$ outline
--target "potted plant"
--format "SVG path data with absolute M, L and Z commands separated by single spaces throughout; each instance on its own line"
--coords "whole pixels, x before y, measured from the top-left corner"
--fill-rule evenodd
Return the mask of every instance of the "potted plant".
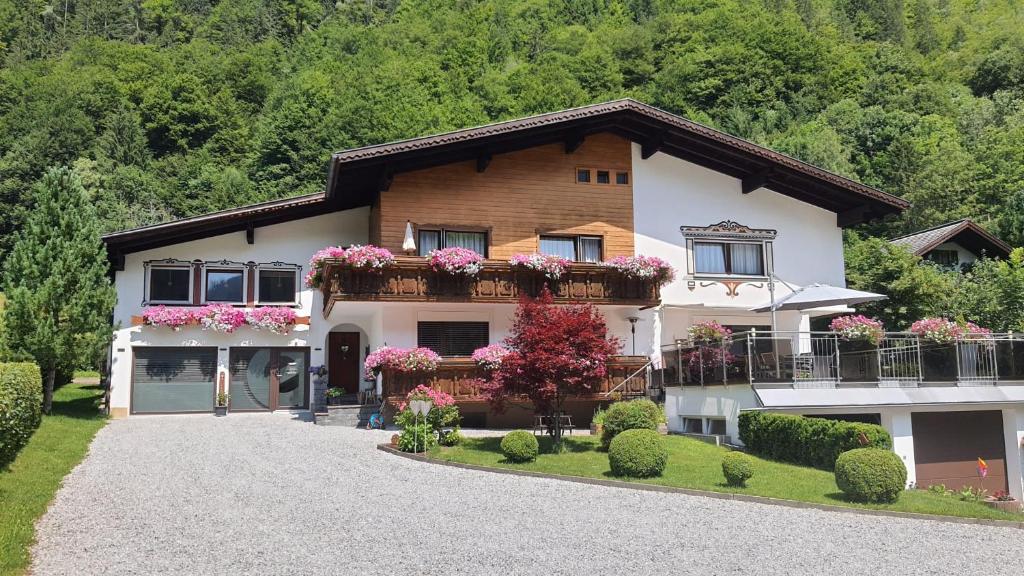
M 468 294 L 472 280 L 478 276 L 483 267 L 483 257 L 473 250 L 460 247 L 450 247 L 430 251 L 427 256 L 428 265 L 435 274 L 431 278 L 428 290 L 436 294 Z
M 1021 512 L 1021 503 L 1005 490 L 999 490 L 994 492 L 991 496 L 985 499 L 984 503 L 990 507 L 1007 512 Z
M 835 318 L 830 324 L 830 329 L 838 335 L 839 339 L 837 344 L 840 355 L 841 378 L 845 381 L 875 382 L 878 378 L 878 347 L 885 335 L 883 324 L 878 320 L 861 315 L 848 315 Z
M 215 416 L 219 417 L 226 416 L 230 396 L 225 391 L 219 391 L 216 396 L 215 412 Z
M 607 411 L 600 407 L 598 407 L 592 418 L 590 426 L 591 436 L 600 436 L 603 432 L 604 422 L 607 412 Z
M 963 335 L 963 327 L 951 320 L 944 318 L 926 318 L 912 323 L 910 331 L 918 336 L 920 342 L 921 364 L 922 375 L 925 381 L 934 382 L 953 382 L 958 379 L 957 354 L 957 342 Z
M 332 387 L 328 388 L 325 394 L 329 406 L 340 405 L 340 399 L 344 394 L 344 389 L 336 387 Z

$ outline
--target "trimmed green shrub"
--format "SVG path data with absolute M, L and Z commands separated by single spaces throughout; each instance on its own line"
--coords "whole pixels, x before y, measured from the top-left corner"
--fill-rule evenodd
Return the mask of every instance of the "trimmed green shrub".
M 730 486 L 745 487 L 746 481 L 754 475 L 753 462 L 749 456 L 741 452 L 734 451 L 724 455 L 722 463 L 722 470 L 727 482 Z
M 745 411 L 739 415 L 739 438 L 750 452 L 769 459 L 811 466 L 827 470 L 832 470 L 839 455 L 844 452 L 863 447 L 878 448 L 888 450 L 892 448 L 892 438 L 885 429 L 877 425 L 792 415 L 767 413 L 759 411 Z
M 500 444 L 501 449 L 506 458 L 509 462 L 520 463 L 529 462 L 535 460 L 539 451 L 539 444 L 536 437 L 532 433 L 525 430 L 515 430 L 504 436 Z
M 614 437 L 625 430 L 636 429 L 643 429 L 656 430 L 659 424 L 664 421 L 664 414 L 662 408 L 649 399 L 639 399 L 635 400 L 613 403 L 605 413 L 601 441 L 602 448 L 607 450 Z
M 849 500 L 856 502 L 875 502 L 888 503 L 895 502 L 906 486 L 907 470 L 900 457 L 891 451 L 875 448 L 859 448 L 842 453 L 837 460 L 835 466 L 835 476 L 836 484 Z
M 611 441 L 608 452 L 610 468 L 613 475 L 640 478 L 646 478 L 660 476 L 664 471 L 668 458 L 668 452 L 664 445 L 661 437 L 656 431 L 648 429 L 629 429 L 620 433 Z
M 0 469 L 6 467 L 30 438 L 41 422 L 42 386 L 41 372 L 36 364 L 27 363 L 0 363 Z

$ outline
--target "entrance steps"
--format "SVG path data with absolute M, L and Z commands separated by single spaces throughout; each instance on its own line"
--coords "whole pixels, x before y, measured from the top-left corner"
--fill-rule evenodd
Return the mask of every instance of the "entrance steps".
M 378 404 L 344 404 L 340 405 L 327 406 L 327 414 L 316 414 L 316 425 L 355 427 L 362 428 L 366 427 L 369 422 L 371 415 L 379 411 L 380 407 Z

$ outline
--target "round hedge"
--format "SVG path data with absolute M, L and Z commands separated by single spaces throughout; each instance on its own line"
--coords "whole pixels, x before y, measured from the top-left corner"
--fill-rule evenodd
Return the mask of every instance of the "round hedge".
M 664 419 L 663 411 L 659 406 L 649 399 L 633 400 L 613 403 L 604 415 L 603 428 L 601 440 L 602 448 L 607 449 L 615 436 L 624 431 L 631 429 L 645 429 L 656 430 L 658 426 Z
M 500 444 L 501 449 L 506 458 L 510 462 L 518 463 L 529 462 L 535 460 L 539 451 L 539 445 L 535 436 L 531 433 L 525 430 L 515 430 L 504 436 Z
M 645 429 L 629 429 L 615 436 L 609 447 L 608 454 L 611 471 L 615 476 L 624 476 L 638 478 L 647 478 L 661 475 L 665 468 L 668 458 L 668 453 L 659 434 L 655 430 Z
M 730 486 L 745 487 L 746 481 L 752 477 L 754 473 L 752 459 L 746 454 L 739 452 L 729 452 L 723 457 L 722 466 L 722 470 L 727 482 Z
M 839 489 L 853 502 L 875 502 L 888 503 L 895 502 L 906 486 L 907 474 L 906 468 L 900 457 L 893 452 L 875 448 L 859 448 L 842 453 L 837 459 L 835 467 L 835 479 Z

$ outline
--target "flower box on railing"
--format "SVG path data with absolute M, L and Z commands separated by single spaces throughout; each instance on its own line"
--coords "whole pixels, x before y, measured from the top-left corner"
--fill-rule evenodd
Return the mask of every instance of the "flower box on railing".
M 324 280 L 321 287 L 324 295 L 324 311 L 327 315 L 337 301 L 387 301 L 410 302 L 445 301 L 491 303 L 516 303 L 522 295 L 536 295 L 546 283 L 557 303 L 619 304 L 654 307 L 660 300 L 660 285 L 656 279 L 631 278 L 619 271 L 599 264 L 574 263 L 554 282 L 545 276 L 501 260 L 485 260 L 476 276 L 456 275 L 435 271 L 424 257 L 397 256 L 394 264 L 384 269 L 371 271 L 350 268 L 338 259 L 322 259 Z

